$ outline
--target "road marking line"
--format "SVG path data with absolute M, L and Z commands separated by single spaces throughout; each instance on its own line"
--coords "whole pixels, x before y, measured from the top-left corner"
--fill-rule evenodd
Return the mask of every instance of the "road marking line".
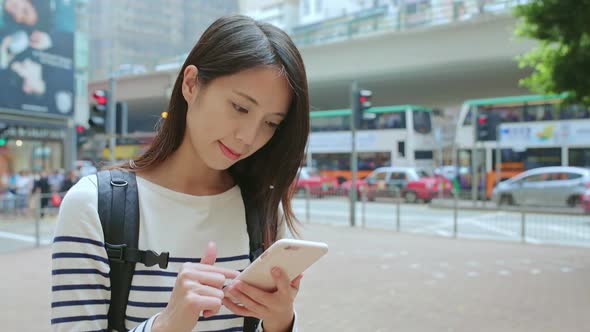
M 35 243 L 36 242 L 36 238 L 32 236 L 21 235 L 13 233 L 3 232 L 0 231 L 0 237 L 8 239 L 17 240 L 26 242 Z

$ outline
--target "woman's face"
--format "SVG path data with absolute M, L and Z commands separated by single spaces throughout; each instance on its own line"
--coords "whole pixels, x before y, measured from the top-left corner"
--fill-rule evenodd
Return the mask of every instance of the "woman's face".
M 27 25 L 32 26 L 36 24 L 38 19 L 38 14 L 35 8 L 29 0 L 6 0 L 5 5 L 5 9 L 14 19 L 18 23 Z
M 271 139 L 278 127 L 285 118 L 291 102 L 292 94 L 288 81 L 276 67 L 264 67 L 246 70 L 232 75 L 217 78 L 204 87 L 197 83 L 198 69 L 194 66 L 189 66 L 184 70 L 183 94 L 188 105 L 186 130 L 183 144 L 190 144 L 193 150 L 208 167 L 217 170 L 226 170 L 238 161 L 246 158 L 261 148 Z

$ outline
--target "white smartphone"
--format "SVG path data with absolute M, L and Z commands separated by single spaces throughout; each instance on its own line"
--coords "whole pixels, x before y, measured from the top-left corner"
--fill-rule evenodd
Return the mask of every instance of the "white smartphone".
M 277 241 L 241 273 L 235 280 L 240 280 L 264 290 L 269 291 L 276 289 L 276 285 L 271 273 L 272 267 L 280 267 L 288 276 L 291 281 L 293 280 L 328 252 L 328 246 L 326 243 L 291 239 L 282 239 Z

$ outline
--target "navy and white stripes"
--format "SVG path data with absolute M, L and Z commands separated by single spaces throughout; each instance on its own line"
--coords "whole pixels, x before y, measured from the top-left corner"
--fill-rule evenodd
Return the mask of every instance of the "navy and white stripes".
M 244 208 L 239 188 L 235 187 L 222 194 L 210 196 L 192 196 L 172 191 L 138 177 L 140 220 L 139 249 L 158 251 L 169 251 L 170 257 L 168 268 L 164 270 L 157 266 L 149 267 L 137 263 L 129 294 L 125 325 L 131 331 L 138 332 L 143 331 L 150 332 L 153 321 L 168 303 L 178 272 L 185 262 L 198 263 L 209 241 L 215 241 L 217 246 L 217 266 L 242 271 L 249 263 L 249 242 L 246 227 Z M 54 240 L 52 258 L 52 314 L 51 323 L 54 332 L 77 331 L 107 331 L 111 287 L 109 275 L 110 269 L 104 245 L 104 238 L 97 210 L 96 176 L 90 176 L 82 179 L 71 189 L 62 201 Z M 200 319 L 194 331 L 225 332 L 242 331 L 244 319 L 223 307 L 216 316 Z

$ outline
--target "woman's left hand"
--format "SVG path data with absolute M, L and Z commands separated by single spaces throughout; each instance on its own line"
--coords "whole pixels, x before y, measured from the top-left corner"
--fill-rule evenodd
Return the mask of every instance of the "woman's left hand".
M 302 274 L 290 282 L 288 276 L 279 268 L 273 268 L 272 273 L 277 285 L 277 290 L 269 292 L 265 291 L 241 281 L 237 281 L 228 287 L 223 303 L 228 309 L 237 315 L 255 317 L 263 321 L 265 332 L 284 331 L 290 331 L 294 317 L 294 309 L 293 304 L 299 289 Z M 242 306 L 235 304 L 233 299 L 243 305 Z

